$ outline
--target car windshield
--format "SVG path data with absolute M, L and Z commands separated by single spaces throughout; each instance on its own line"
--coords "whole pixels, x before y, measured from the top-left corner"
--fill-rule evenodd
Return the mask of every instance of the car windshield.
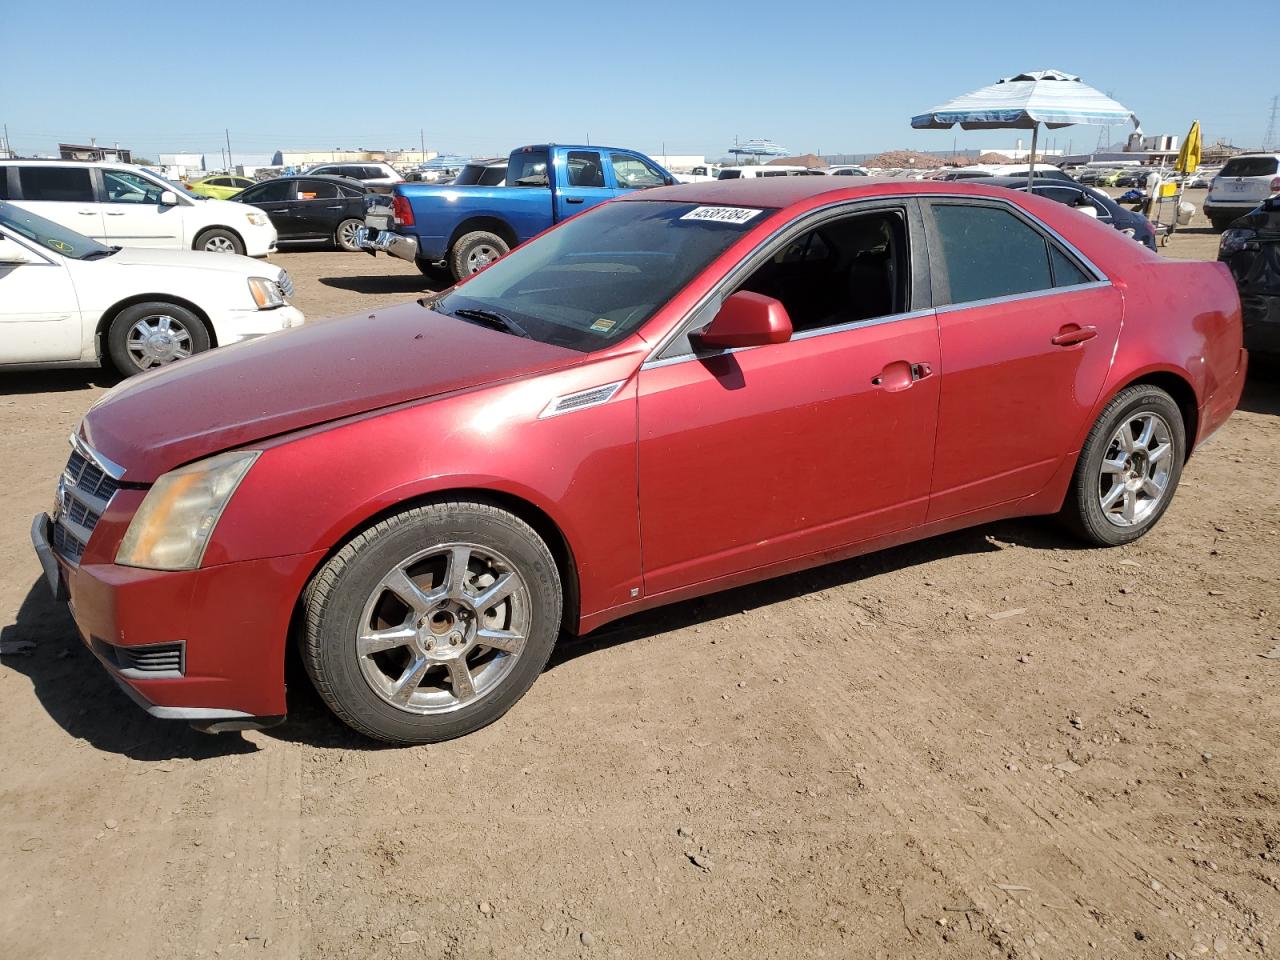
M 602 348 L 632 333 L 713 260 L 770 212 L 760 208 L 712 207 L 661 201 L 629 201 L 605 204 L 578 217 L 518 249 L 431 304 L 434 310 L 472 322 L 483 322 L 525 334 L 537 340 L 587 352 Z
M 185 184 L 175 182 L 154 171 L 149 168 L 144 168 L 149 177 L 162 183 L 175 192 L 194 200 L 202 200 L 207 199 L 191 192 Z
M 0 225 L 28 239 L 43 249 L 50 250 L 68 258 L 80 260 L 98 259 L 113 254 L 116 250 L 4 201 L 0 201 Z

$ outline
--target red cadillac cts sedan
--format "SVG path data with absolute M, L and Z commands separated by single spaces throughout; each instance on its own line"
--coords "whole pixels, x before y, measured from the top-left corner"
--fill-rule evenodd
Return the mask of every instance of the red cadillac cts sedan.
M 503 715 L 534 682 L 562 631 L 582 632 L 641 609 L 1015 514 L 1061 514 L 1084 539 L 1102 546 L 1128 543 L 1150 531 L 1170 504 L 1186 459 L 1236 408 L 1245 374 L 1239 299 L 1223 264 L 1163 260 L 1122 234 L 1056 202 L 1003 189 L 936 182 L 773 178 L 685 185 L 637 193 L 564 222 L 458 286 L 415 302 L 221 349 L 119 385 L 93 406 L 78 429 L 51 516 L 39 514 L 31 532 L 48 577 L 104 668 L 150 713 L 216 730 L 268 725 L 286 714 L 285 655 L 292 638 L 322 699 L 358 732 L 400 744 L 465 735 Z

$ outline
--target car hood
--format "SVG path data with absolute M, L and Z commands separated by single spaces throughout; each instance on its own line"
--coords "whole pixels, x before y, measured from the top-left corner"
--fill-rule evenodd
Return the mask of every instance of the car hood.
M 281 271 L 278 266 L 241 255 L 188 250 L 154 249 L 125 247 L 106 257 L 89 263 L 128 267 L 196 269 L 241 275 L 245 277 L 255 276 L 274 277 Z
M 125 468 L 125 482 L 149 483 L 168 470 L 209 455 L 329 421 L 582 362 L 582 353 L 466 323 L 412 302 L 369 314 L 307 325 L 210 352 L 122 383 L 93 405 L 80 426 L 81 435 L 96 451 Z

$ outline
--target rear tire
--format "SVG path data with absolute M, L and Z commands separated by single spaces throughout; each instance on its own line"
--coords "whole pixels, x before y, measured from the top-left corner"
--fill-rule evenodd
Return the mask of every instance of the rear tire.
M 485 231 L 475 231 L 464 235 L 456 241 L 448 255 L 448 263 L 454 280 L 460 281 L 486 267 L 509 252 L 509 247 L 503 239 L 495 234 Z
M 199 233 L 193 245 L 193 249 L 199 251 L 244 255 L 245 248 L 240 238 L 231 230 L 224 228 L 212 228 Z
M 1211 228 L 1216 233 L 1222 234 L 1227 229 L 1234 218 L 1216 218 L 1210 217 Z
M 499 718 L 524 694 L 542 672 L 558 635 L 562 612 L 562 588 L 554 559 L 540 536 L 517 516 L 485 503 L 446 502 L 409 509 L 381 521 L 354 537 L 316 574 L 304 598 L 303 662 L 320 696 L 342 721 L 366 736 L 400 745 L 436 742 L 472 733 Z
M 344 220 L 337 226 L 334 236 L 335 245 L 346 252 L 358 252 L 362 249 L 357 245 L 355 238 L 355 231 L 364 225 L 363 221 L 355 218 L 349 218 Z
M 120 374 L 126 377 L 161 367 L 209 349 L 211 345 L 209 333 L 202 320 L 190 310 L 177 304 L 156 301 L 136 304 L 123 309 L 113 319 L 107 331 L 107 351 L 111 363 Z
M 1172 501 L 1186 456 L 1185 427 L 1180 409 L 1168 393 L 1153 385 L 1139 384 L 1121 391 L 1104 409 L 1089 434 L 1080 455 L 1062 515 L 1067 524 L 1086 541 L 1099 546 L 1117 546 L 1136 541 L 1154 527 Z

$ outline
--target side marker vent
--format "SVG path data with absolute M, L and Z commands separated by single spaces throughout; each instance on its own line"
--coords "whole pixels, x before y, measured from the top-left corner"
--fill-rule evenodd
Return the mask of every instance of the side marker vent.
M 619 381 L 555 398 L 551 401 L 538 417 L 541 419 L 573 412 L 606 403 L 618 393 L 625 381 Z

